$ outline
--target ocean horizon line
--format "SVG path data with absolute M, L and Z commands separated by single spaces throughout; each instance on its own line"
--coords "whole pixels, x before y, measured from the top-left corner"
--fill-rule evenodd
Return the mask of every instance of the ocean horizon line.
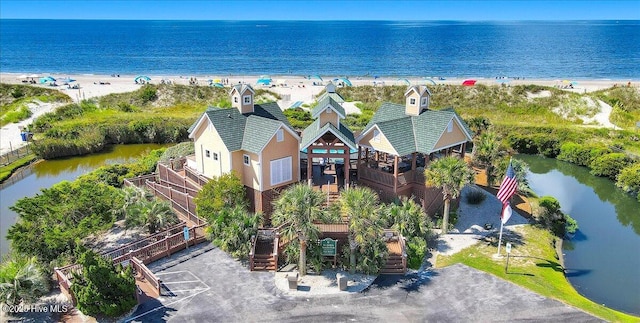
M 535 23 L 556 22 L 640 22 L 640 19 L 547 19 L 527 19 L 521 20 L 517 19 L 485 20 L 462 20 L 440 19 L 421 20 L 409 19 L 395 19 L 391 20 L 383 19 L 229 19 L 151 19 L 101 18 L 4 18 L 0 17 L 0 21 L 4 20 L 8 21 L 12 20 L 19 21 L 23 21 L 27 20 L 34 21 L 130 21 L 142 21 L 149 22 L 153 21 L 192 22 L 287 22 L 433 22 L 444 23 L 448 22 L 457 23 L 461 22 L 472 23 L 514 23 L 531 22 Z

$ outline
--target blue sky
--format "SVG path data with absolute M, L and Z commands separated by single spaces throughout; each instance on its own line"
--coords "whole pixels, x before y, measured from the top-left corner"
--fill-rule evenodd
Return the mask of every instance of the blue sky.
M 640 19 L 640 0 L 620 1 L 536 1 L 532 0 L 498 1 L 479 0 L 473 1 L 307 1 L 303 0 L 289 1 L 155 1 L 148 0 L 118 1 L 78 0 L 70 1 L 55 1 L 1 0 L 0 5 L 0 19 L 156 19 L 179 20 L 472 20 L 615 20 Z

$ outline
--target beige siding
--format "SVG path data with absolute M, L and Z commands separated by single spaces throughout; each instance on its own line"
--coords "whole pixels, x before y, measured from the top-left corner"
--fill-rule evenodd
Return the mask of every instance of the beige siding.
M 414 90 L 415 91 L 411 91 L 409 95 L 405 98 L 405 113 L 408 115 L 419 115 L 420 109 L 420 97 L 416 91 Z M 415 99 L 415 104 L 411 104 L 411 99 Z
M 197 170 L 204 175 L 210 178 L 216 177 L 231 170 L 230 159 L 230 154 L 228 151 L 221 138 L 214 127 L 206 120 L 196 131 L 194 137 L 195 152 L 196 158 Z M 213 154 L 218 153 L 218 159 L 217 161 L 213 159 Z M 210 150 L 210 157 L 206 157 L 206 150 Z
M 395 154 L 395 150 L 383 134 L 381 133 L 379 142 L 373 141 L 373 135 L 377 128 L 373 129 L 356 144 L 363 145 L 371 147 L 376 150 L 385 152 Z
M 236 153 L 234 153 L 234 169 L 242 181 L 245 186 L 250 187 L 254 189 L 259 191 L 260 186 L 259 183 L 259 156 L 255 154 L 245 151 L 239 151 Z M 245 165 L 243 157 L 244 155 L 248 155 L 250 159 L 250 166 Z M 236 167 L 236 158 L 238 162 Z
M 282 186 L 299 181 L 300 168 L 299 163 L 299 147 L 300 143 L 299 140 L 290 133 L 283 129 L 284 139 L 282 142 L 278 142 L 275 134 L 263 150 L 262 155 L 262 166 L 263 171 L 262 175 L 263 183 L 263 191 Z M 292 181 L 281 183 L 273 187 L 271 185 L 270 180 L 271 182 L 270 161 L 279 159 L 291 156 L 291 167 Z
M 320 127 L 324 126 L 326 123 L 330 123 L 334 125 L 337 128 L 339 128 L 338 119 L 338 115 L 334 110 L 330 109 L 326 109 L 319 115 L 320 123 Z M 327 111 L 332 111 L 328 114 Z
M 452 145 L 458 143 L 465 141 L 467 139 L 464 133 L 457 122 L 456 122 L 454 118 L 452 132 L 447 132 L 446 127 L 442 136 L 436 144 L 434 150 L 438 150 Z
M 231 97 L 232 107 L 236 108 L 237 109 L 242 113 L 248 113 L 253 112 L 254 108 L 253 96 L 250 90 L 246 89 L 243 93 L 238 93 L 238 91 L 233 90 L 233 93 Z M 248 104 L 244 104 L 244 96 L 251 96 L 251 102 Z

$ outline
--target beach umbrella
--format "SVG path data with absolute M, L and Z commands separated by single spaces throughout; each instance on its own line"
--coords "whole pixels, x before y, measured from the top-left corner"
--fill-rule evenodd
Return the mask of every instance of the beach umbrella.
M 42 84 L 44 83 L 55 82 L 56 80 L 56 79 L 50 76 L 45 76 L 47 77 L 40 78 L 39 82 Z
M 468 79 L 469 80 L 464 80 L 462 84 L 464 86 L 474 86 L 476 82 L 476 80 Z
M 424 79 L 426 82 L 426 83 L 434 85 L 437 85 L 435 81 L 434 81 L 430 78 L 425 77 Z
M 272 79 L 267 76 L 266 78 L 264 77 L 259 78 L 256 83 L 259 85 L 270 85 Z
M 578 85 L 578 82 L 574 81 L 570 82 L 571 85 Z
M 151 78 L 147 76 L 143 75 L 141 75 L 137 76 L 134 80 L 134 82 L 138 83 L 139 82 L 142 80 L 147 82 L 151 80 Z
M 334 81 L 338 81 L 343 83 L 348 86 L 352 86 L 352 83 L 345 77 L 341 77 L 343 78 L 338 78 L 334 79 Z
M 403 83 L 410 86 L 411 84 L 411 83 L 408 79 L 404 78 L 399 78 L 395 81 L 399 81 L 397 82 Z
M 222 83 L 218 82 L 215 82 L 211 83 L 211 86 L 219 88 L 223 88 L 225 86 Z
M 61 78 L 63 79 L 59 79 L 57 80 L 63 84 L 66 84 L 71 83 L 76 81 L 75 79 L 67 78 Z
M 313 74 L 315 75 L 310 75 L 309 77 L 310 81 L 312 79 L 317 79 L 321 81 L 323 81 L 322 77 L 321 77 L 317 74 Z

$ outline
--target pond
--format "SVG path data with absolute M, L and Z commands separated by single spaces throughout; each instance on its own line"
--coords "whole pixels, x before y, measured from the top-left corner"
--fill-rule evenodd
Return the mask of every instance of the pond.
M 563 212 L 567 213 L 577 221 L 579 229 L 573 239 L 564 241 L 563 250 L 567 278 L 579 293 L 599 304 L 624 312 L 640 316 L 640 202 L 616 187 L 612 180 L 591 175 L 588 169 L 568 163 L 537 156 L 519 155 L 515 158 L 528 162 L 530 169 L 528 179 L 531 187 L 538 196 L 551 195 L 559 201 Z
M 19 199 L 39 193 L 41 189 L 50 187 L 59 182 L 66 180 L 72 180 L 103 165 L 127 162 L 137 158 L 152 150 L 167 146 L 159 144 L 135 144 L 133 145 L 115 145 L 102 152 L 84 156 L 61 159 L 41 161 L 24 169 L 15 176 L 3 183 L 0 189 L 0 255 L 6 254 L 9 249 L 9 243 L 6 239 L 6 234 L 10 226 L 16 222 L 17 214 L 9 209 Z

